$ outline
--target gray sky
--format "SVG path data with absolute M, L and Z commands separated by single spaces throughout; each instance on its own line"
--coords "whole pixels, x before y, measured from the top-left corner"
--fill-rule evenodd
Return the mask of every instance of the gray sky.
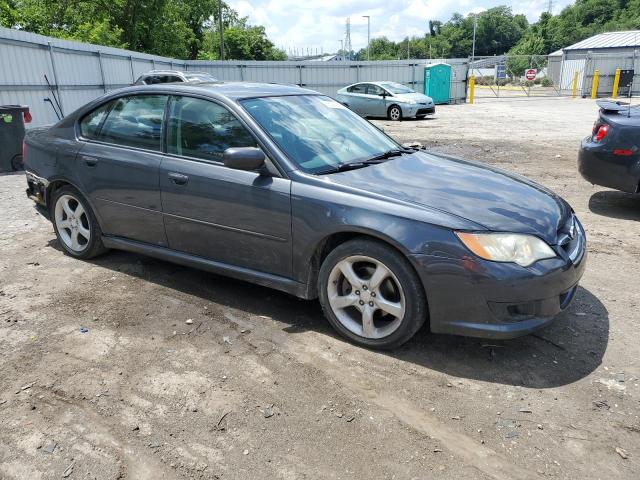
M 326 53 L 336 51 L 340 46 L 340 41 L 344 36 L 346 18 L 351 16 L 351 33 L 352 45 L 355 51 L 366 45 L 367 31 L 366 20 L 362 15 L 371 15 L 371 37 L 386 36 L 393 40 L 399 40 L 409 35 L 422 35 L 426 31 L 429 19 L 447 21 L 455 11 L 464 14 L 476 12 L 499 5 L 510 5 L 515 13 L 524 13 L 530 22 L 536 21 L 541 13 L 547 9 L 548 0 L 522 0 L 502 1 L 480 0 L 473 1 L 463 0 L 301 0 L 228 0 L 229 4 L 243 16 L 248 16 L 251 23 L 265 25 L 269 37 L 278 47 L 288 49 L 293 47 L 319 49 L 323 46 Z M 553 12 L 557 13 L 568 4 L 574 3 L 570 0 L 554 0 Z

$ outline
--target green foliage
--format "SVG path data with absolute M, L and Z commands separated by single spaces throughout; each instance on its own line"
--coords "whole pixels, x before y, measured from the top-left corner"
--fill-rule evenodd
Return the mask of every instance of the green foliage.
M 225 29 L 224 35 L 225 59 L 248 60 L 285 60 L 286 56 L 285 52 L 275 48 L 272 42 L 267 38 L 265 30 L 263 26 L 249 26 L 244 18 L 231 22 Z M 220 59 L 220 37 L 219 30 L 212 23 L 212 28 L 206 31 L 201 50 L 198 56 L 199 59 L 217 60 Z
M 575 4 L 568 6 L 555 16 L 545 12 L 536 23 L 529 25 L 525 16 L 513 13 L 508 6 L 497 6 L 475 16 L 476 26 L 476 57 L 498 55 L 509 53 L 513 55 L 545 55 L 598 33 L 617 30 L 640 29 L 640 0 L 576 0 Z M 421 37 L 406 38 L 399 42 L 393 42 L 384 37 L 371 39 L 371 60 L 377 60 L 407 58 L 407 42 L 409 42 L 411 58 L 445 58 L 468 57 L 472 54 L 474 15 L 465 16 L 455 13 L 448 22 L 429 21 L 425 35 Z M 523 58 L 515 58 L 508 68 L 519 73 L 529 66 L 530 60 Z M 356 54 L 357 59 L 366 59 L 366 47 Z
M 434 21 L 429 22 L 429 31 L 422 37 L 406 38 L 399 42 L 393 42 L 384 37 L 371 40 L 371 59 L 398 59 L 407 58 L 407 42 L 409 42 L 409 52 L 411 58 L 433 58 L 466 57 L 471 55 L 472 51 L 474 20 L 473 16 L 464 17 L 456 12 L 449 21 L 445 23 Z M 522 38 L 529 26 L 526 18 L 522 15 L 513 15 L 510 7 L 500 6 L 488 10 L 477 15 L 476 36 L 476 56 L 494 55 L 503 53 L 512 47 Z M 366 59 L 366 48 L 357 52 L 357 59 Z
M 266 59 L 281 60 L 286 57 L 284 52 L 274 48 L 273 43 L 269 41 L 263 27 L 249 25 L 246 18 L 239 18 L 237 12 L 220 0 L 0 0 L 0 26 L 18 28 L 45 35 L 116 47 L 182 59 L 215 58 L 219 55 L 219 35 L 217 31 L 220 5 L 222 6 L 225 34 L 230 37 L 226 42 L 226 59 Z

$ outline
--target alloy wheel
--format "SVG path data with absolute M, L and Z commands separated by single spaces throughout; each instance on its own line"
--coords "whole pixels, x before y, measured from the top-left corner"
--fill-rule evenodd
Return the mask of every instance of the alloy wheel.
M 60 238 L 67 248 L 75 252 L 81 252 L 86 249 L 90 242 L 91 232 L 88 215 L 83 206 L 78 199 L 71 195 L 66 194 L 58 197 L 55 207 L 55 222 Z
M 391 119 L 392 120 L 396 121 L 400 119 L 401 115 L 401 112 L 399 108 L 397 107 L 392 107 L 389 114 Z
M 334 314 L 340 323 L 351 332 L 362 337 L 370 339 L 379 339 L 389 336 L 399 327 L 403 320 L 406 306 L 405 295 L 401 285 L 394 273 L 380 261 L 366 256 L 350 256 L 338 262 L 333 268 L 328 279 L 327 291 L 329 303 Z

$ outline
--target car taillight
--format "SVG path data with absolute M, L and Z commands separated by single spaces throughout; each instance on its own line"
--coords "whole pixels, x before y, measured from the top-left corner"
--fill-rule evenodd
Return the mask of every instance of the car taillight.
M 22 161 L 23 165 L 24 165 L 26 158 L 25 154 L 26 152 L 26 143 L 23 139 L 22 148 Z
M 24 122 L 27 123 L 31 123 L 32 119 L 32 116 L 28 110 L 23 113 Z
M 594 141 L 598 142 L 602 141 L 602 139 L 606 137 L 609 132 L 610 128 L 609 125 L 603 124 L 601 124 L 597 129 L 594 136 Z
M 629 156 L 633 155 L 633 150 L 629 149 L 614 149 L 613 152 L 614 155 L 623 156 Z

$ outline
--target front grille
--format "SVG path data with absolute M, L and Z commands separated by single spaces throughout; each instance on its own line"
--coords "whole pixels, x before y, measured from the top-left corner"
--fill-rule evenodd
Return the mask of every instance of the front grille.
M 425 115 L 436 112 L 435 111 L 435 107 L 430 107 L 432 108 L 421 108 L 417 110 L 416 115 Z

